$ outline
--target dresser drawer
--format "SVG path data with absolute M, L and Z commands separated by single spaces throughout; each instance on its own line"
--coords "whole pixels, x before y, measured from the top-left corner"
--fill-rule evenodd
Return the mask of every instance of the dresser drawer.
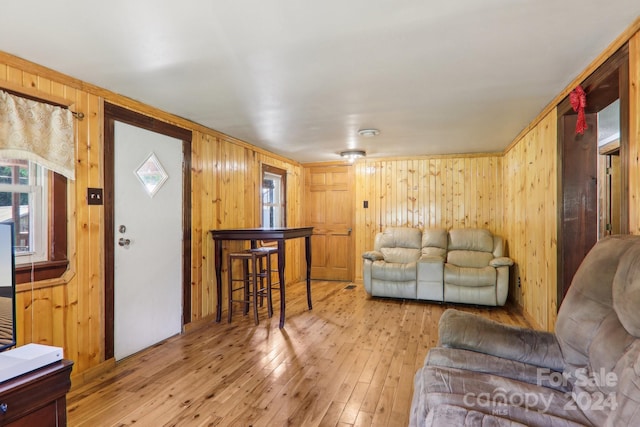
M 66 424 L 66 394 L 71 386 L 70 377 L 72 361 L 63 360 L 15 378 L 0 384 L 0 426 L 58 426 Z

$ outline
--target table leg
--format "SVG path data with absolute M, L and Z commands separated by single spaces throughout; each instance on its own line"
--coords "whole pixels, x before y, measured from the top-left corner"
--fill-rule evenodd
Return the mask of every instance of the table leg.
M 285 299 L 286 301 L 285 292 L 286 287 L 284 275 L 285 267 L 285 244 L 284 239 L 278 239 L 278 273 L 279 277 L 280 297 L 280 320 L 279 327 L 283 328 L 285 320 Z
M 221 298 L 222 300 L 222 241 L 220 240 L 214 239 L 214 261 L 215 265 L 216 285 L 216 322 L 221 322 L 222 303 Z
M 310 279 L 311 271 L 311 247 L 310 236 L 305 236 L 305 247 L 306 269 L 306 275 L 307 297 L 308 307 L 310 311 L 312 309 L 311 290 L 311 277 Z

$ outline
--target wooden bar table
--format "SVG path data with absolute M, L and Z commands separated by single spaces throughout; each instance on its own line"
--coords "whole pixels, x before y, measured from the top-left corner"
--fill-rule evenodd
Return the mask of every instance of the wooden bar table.
M 278 267 L 278 273 L 280 285 L 280 328 L 284 327 L 285 315 L 285 280 L 284 276 L 285 264 L 285 240 L 297 238 L 305 238 L 306 279 L 308 309 L 312 309 L 310 274 L 311 270 L 311 246 L 310 239 L 314 227 L 286 227 L 284 228 L 250 228 L 210 230 L 214 243 L 214 255 L 217 297 L 216 306 L 216 322 L 220 322 L 222 310 L 222 271 L 223 255 L 222 242 L 226 240 L 234 240 L 251 241 L 251 246 L 256 248 L 256 242 L 261 240 L 266 241 L 277 241 Z

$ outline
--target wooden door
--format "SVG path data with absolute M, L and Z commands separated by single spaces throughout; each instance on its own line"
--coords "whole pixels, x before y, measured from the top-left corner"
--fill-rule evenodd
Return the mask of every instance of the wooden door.
M 353 205 L 354 201 L 352 185 L 353 179 L 352 165 L 331 165 L 329 166 L 313 166 L 305 167 L 306 224 L 314 227 L 311 243 L 313 255 L 312 259 L 311 274 L 312 279 L 352 281 L 353 277 L 354 247 L 352 232 Z
M 561 300 L 566 293 L 577 269 L 588 252 L 596 243 L 598 235 L 598 182 L 597 159 L 598 155 L 597 142 L 597 119 L 596 114 L 586 114 L 586 120 L 588 127 L 583 135 L 576 135 L 575 130 L 577 115 L 571 114 L 562 117 L 563 140 L 562 169 L 562 240 L 565 249 L 562 253 L 562 282 L 558 284 Z

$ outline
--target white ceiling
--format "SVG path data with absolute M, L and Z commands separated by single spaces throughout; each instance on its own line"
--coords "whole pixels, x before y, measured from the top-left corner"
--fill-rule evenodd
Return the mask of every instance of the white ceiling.
M 15 0 L 3 3 L 0 30 L 0 49 L 15 55 L 193 121 L 300 162 L 337 160 L 339 152 L 352 147 L 366 150 L 369 157 L 401 156 L 501 151 L 568 84 L 640 15 L 640 0 L 392 0 L 90 0 Z M 380 129 L 381 134 L 374 138 L 357 137 L 356 130 L 371 127 Z

